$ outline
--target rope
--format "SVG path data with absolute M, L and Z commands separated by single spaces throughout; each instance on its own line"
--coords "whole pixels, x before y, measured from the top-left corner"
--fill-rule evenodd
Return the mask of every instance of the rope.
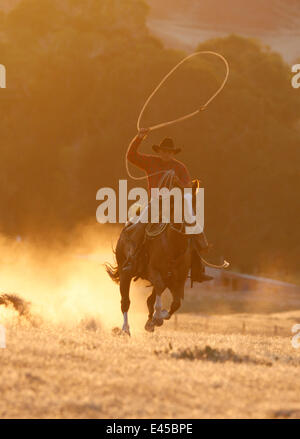
M 148 128 L 151 131 L 167 126 L 175 124 L 183 121 L 195 116 L 206 108 L 217 96 L 223 89 L 228 79 L 229 73 L 229 66 L 228 62 L 224 56 L 216 52 L 210 51 L 200 51 L 187 56 L 176 65 L 161 81 L 155 89 L 148 98 L 145 103 L 141 111 L 137 121 L 137 130 L 140 131 L 141 127 L 141 120 L 146 109 L 151 100 L 161 87 L 174 72 L 184 63 L 190 59 L 196 56 L 203 54 L 207 54 L 216 56 L 221 59 L 224 63 L 226 68 L 226 74 L 224 79 L 222 83 L 218 89 L 208 100 L 201 108 L 193 112 L 186 115 L 170 121 L 158 124 Z M 130 145 L 129 145 L 126 152 L 125 164 L 127 173 L 130 178 L 137 181 L 146 179 L 149 177 L 160 174 L 162 171 L 155 172 L 147 176 L 136 177 L 130 172 L 127 158 Z
M 145 231 L 146 235 L 150 238 L 153 238 L 160 235 L 166 229 L 169 224 L 167 223 L 163 223 L 157 224 L 157 226 L 156 230 L 153 230 L 152 226 L 154 225 L 150 223 L 146 226 Z
M 201 54 L 208 54 L 216 56 L 220 58 L 224 62 L 226 69 L 226 74 L 224 79 L 221 85 L 218 89 L 208 100 L 201 108 L 184 116 L 178 118 L 173 120 L 149 127 L 150 131 L 154 130 L 170 125 L 183 121 L 192 117 L 198 114 L 199 112 L 204 110 L 217 96 L 223 89 L 228 79 L 229 73 L 229 66 L 228 62 L 224 56 L 218 53 L 211 51 L 200 51 L 187 56 L 174 67 L 162 80 L 148 98 L 145 103 L 140 113 L 137 123 L 138 132 L 141 128 L 141 120 L 146 108 L 154 96 L 171 75 L 184 63 L 188 60 L 192 58 Z
M 160 189 L 163 187 L 167 188 L 170 190 L 173 186 L 173 182 L 175 174 L 175 171 L 173 170 L 169 170 L 165 171 L 161 171 L 158 173 L 163 173 L 163 174 L 158 185 L 159 190 Z M 130 230 L 134 227 L 135 223 L 131 224 L 132 225 L 127 226 L 127 230 Z M 146 233 L 148 233 L 147 231 L 147 227 L 152 224 L 150 222 L 146 227 Z M 152 232 L 149 232 L 148 237 L 149 236 L 151 236 L 150 234 Z M 165 228 L 165 227 L 161 230 L 163 231 Z M 148 204 L 151 205 L 151 202 Z M 160 231 L 158 234 L 161 233 Z M 156 235 L 151 235 L 154 236 Z M 149 231 L 149 227 L 148 230 Z
M 205 259 L 201 258 L 201 259 L 204 264 L 205 265 L 209 267 L 218 269 L 227 268 L 229 267 L 230 263 L 225 260 L 224 261 L 222 265 L 217 265 L 207 262 Z

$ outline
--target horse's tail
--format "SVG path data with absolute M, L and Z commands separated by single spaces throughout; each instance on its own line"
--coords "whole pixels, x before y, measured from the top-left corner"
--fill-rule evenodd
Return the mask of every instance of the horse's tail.
M 225 260 L 224 261 L 222 265 L 217 265 L 207 262 L 205 259 L 201 258 L 202 261 L 204 265 L 205 265 L 209 267 L 219 269 L 223 269 L 224 267 L 224 269 L 229 267 L 230 263 Z
M 118 265 L 114 266 L 108 263 L 105 263 L 104 265 L 107 273 L 108 273 L 111 279 L 118 284 L 120 281 L 119 269 Z

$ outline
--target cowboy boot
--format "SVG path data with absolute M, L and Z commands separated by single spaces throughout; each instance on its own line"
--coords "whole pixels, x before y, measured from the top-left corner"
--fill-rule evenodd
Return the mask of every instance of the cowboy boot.
M 195 235 L 193 235 L 193 246 L 198 253 L 201 254 L 202 254 L 208 251 L 210 247 L 210 246 L 208 243 L 206 236 L 203 231 L 203 233 Z
M 192 254 L 192 258 L 191 277 L 192 281 L 199 282 L 199 283 L 207 281 L 213 280 L 213 277 L 205 274 L 205 268 L 201 258 L 201 254 L 206 252 L 209 250 L 210 246 L 204 233 L 202 233 L 197 235 L 193 235 L 192 240 L 193 249 Z

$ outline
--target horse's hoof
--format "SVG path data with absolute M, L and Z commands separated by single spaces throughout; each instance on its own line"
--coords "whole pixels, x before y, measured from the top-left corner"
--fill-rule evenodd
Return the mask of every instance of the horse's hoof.
M 122 330 L 122 334 L 125 335 L 131 336 L 129 327 L 123 327 Z
M 121 329 L 117 327 L 116 327 L 112 329 L 112 335 L 117 336 L 131 336 L 129 328 L 123 328 Z
M 160 316 L 161 318 L 165 320 L 169 320 L 170 319 L 170 315 L 168 311 L 164 309 L 164 310 L 161 311 Z
M 154 326 L 158 326 L 159 327 L 163 325 L 164 321 L 162 318 L 154 318 L 152 319 L 152 323 Z
M 148 320 L 145 325 L 145 330 L 149 332 L 154 332 L 155 327 L 154 326 L 152 322 L 152 320 Z

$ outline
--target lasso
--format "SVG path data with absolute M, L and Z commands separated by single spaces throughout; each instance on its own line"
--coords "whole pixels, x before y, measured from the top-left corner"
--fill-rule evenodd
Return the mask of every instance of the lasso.
M 146 109 L 150 102 L 158 91 L 162 86 L 175 71 L 184 63 L 190 59 L 196 56 L 200 55 L 207 54 L 215 56 L 219 58 L 224 62 L 226 70 L 225 78 L 220 86 L 217 90 L 208 100 L 203 106 L 196 110 L 188 114 L 173 120 L 166 122 L 161 123 L 148 128 L 151 131 L 178 123 L 188 119 L 195 116 L 206 108 L 217 96 L 223 89 L 228 79 L 229 73 L 229 66 L 228 62 L 224 56 L 216 52 L 210 51 L 199 51 L 187 56 L 176 65 L 162 80 L 155 89 L 150 95 L 146 101 L 139 115 L 137 122 L 137 130 L 140 131 L 141 127 L 141 120 Z M 137 180 L 142 180 L 149 178 L 146 176 L 136 177 L 130 173 L 127 156 L 128 156 L 129 146 L 126 153 L 126 159 L 125 161 L 127 173 L 132 179 Z M 162 172 L 156 172 L 148 176 L 156 175 Z

